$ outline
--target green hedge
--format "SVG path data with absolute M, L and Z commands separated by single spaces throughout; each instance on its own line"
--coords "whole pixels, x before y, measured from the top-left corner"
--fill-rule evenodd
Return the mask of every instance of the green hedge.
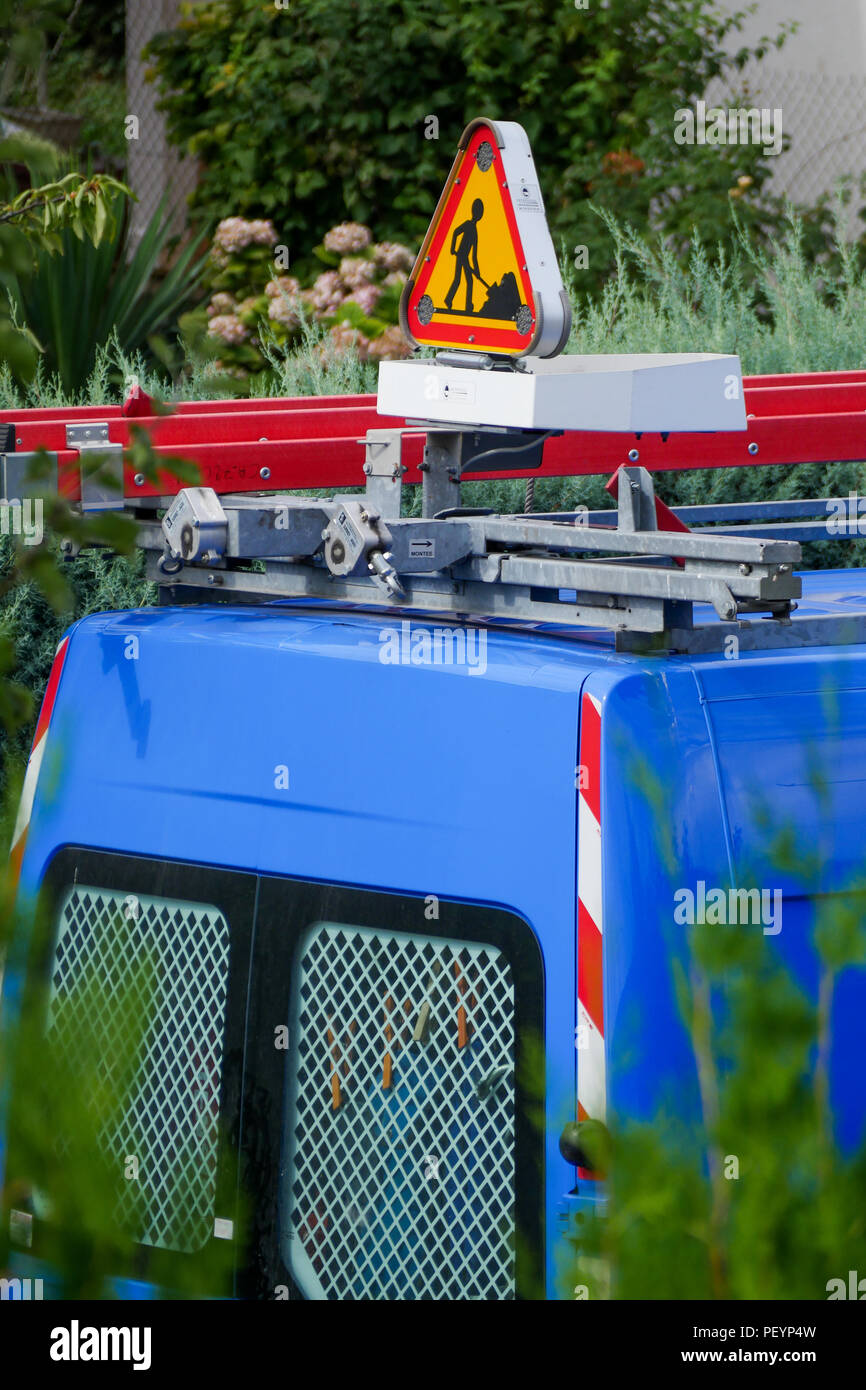
M 745 220 L 765 233 L 778 225 L 781 206 L 762 191 L 773 161 L 757 146 L 679 145 L 674 140 L 675 113 L 700 99 L 712 78 L 723 77 L 735 92 L 740 68 L 752 54 L 739 43 L 737 15 L 721 16 L 712 0 L 609 0 L 579 8 L 570 0 L 308 0 L 280 7 L 257 0 L 205 0 L 187 7 L 178 28 L 156 37 L 149 50 L 171 138 L 202 163 L 194 205 L 215 221 L 231 214 L 271 217 L 295 256 L 346 217 L 373 226 L 378 237 L 420 241 L 466 122 L 479 115 L 522 122 L 532 143 L 554 231 L 569 249 L 586 244 L 590 261 L 584 283 L 598 283 L 609 267 L 609 244 L 587 206 L 589 197 L 642 225 L 654 223 L 683 243 L 696 225 L 708 244 L 728 222 L 732 191 Z M 781 38 L 781 33 L 757 46 L 759 56 Z

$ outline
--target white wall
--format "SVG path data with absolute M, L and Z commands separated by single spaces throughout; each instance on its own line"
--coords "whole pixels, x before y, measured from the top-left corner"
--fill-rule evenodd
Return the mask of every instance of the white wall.
M 799 30 L 769 61 L 794 71 L 834 74 L 866 73 L 866 0 L 757 0 L 757 13 L 747 19 L 742 35 L 749 44 L 764 34 L 775 34 L 782 22 L 792 20 L 799 24 Z M 720 8 L 732 11 L 745 7 L 745 0 L 717 0 Z

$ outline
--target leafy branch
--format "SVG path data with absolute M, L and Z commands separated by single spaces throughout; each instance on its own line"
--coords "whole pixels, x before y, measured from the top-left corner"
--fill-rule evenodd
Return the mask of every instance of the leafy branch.
M 18 219 L 16 225 L 53 249 L 60 249 L 56 239 L 58 232 L 68 227 L 81 240 L 88 236 L 95 246 L 114 229 L 118 197 L 134 196 L 128 186 L 106 173 L 87 177 L 73 171 L 55 182 L 36 188 L 28 188 L 10 203 L 0 205 L 0 223 Z

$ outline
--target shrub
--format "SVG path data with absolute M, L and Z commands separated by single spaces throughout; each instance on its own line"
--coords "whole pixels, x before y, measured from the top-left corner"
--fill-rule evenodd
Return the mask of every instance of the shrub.
M 374 244 L 370 230 L 361 224 L 345 222 L 327 232 L 322 243 L 296 267 L 298 275 L 279 274 L 282 247 L 272 221 L 232 217 L 219 222 L 208 258 L 209 303 L 184 319 L 184 329 L 195 343 L 203 330 L 218 353 L 219 366 L 240 376 L 272 371 L 265 344 L 287 349 L 299 344 L 309 323 L 328 330 L 328 344 L 320 344 L 320 352 L 355 352 L 362 361 L 376 361 L 406 356 L 412 350 L 397 324 L 400 295 L 413 261 L 411 250 L 397 243 Z
M 157 334 L 172 332 L 198 281 L 202 269 L 196 243 L 189 242 L 162 276 L 156 273 L 171 240 L 171 221 L 163 203 L 156 209 L 133 252 L 130 246 L 125 199 L 114 198 L 113 215 L 97 241 L 77 236 L 74 228 L 65 227 L 57 233 L 54 246 L 36 246 L 33 266 L 17 276 L 12 292 L 19 317 L 42 346 L 46 370 L 57 374 L 68 396 L 81 389 L 94 367 L 98 350 L 114 338 L 126 353 L 146 346 Z
M 373 225 L 384 238 L 419 240 L 429 220 L 462 128 L 477 115 L 522 121 L 532 142 L 555 234 L 588 247 L 591 282 L 597 284 L 610 266 L 609 243 L 587 209 L 588 197 L 644 226 L 652 217 L 680 243 L 688 243 L 693 224 L 710 243 L 727 220 L 732 189 L 743 219 L 762 235 L 779 223 L 780 205 L 763 193 L 771 162 L 757 146 L 683 146 L 674 141 L 675 112 L 701 98 L 711 78 L 735 79 L 751 52 L 734 46 L 742 14 L 720 15 L 712 0 L 614 0 L 580 10 L 566 0 L 311 0 L 283 8 L 253 0 L 205 0 L 185 8 L 179 27 L 156 38 L 149 48 L 171 136 L 203 164 L 195 205 L 216 220 L 229 207 L 246 216 L 273 218 L 294 244 L 315 240 L 343 217 Z

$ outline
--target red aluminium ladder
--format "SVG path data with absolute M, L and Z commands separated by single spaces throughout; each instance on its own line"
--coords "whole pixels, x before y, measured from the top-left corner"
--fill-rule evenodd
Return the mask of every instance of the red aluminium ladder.
M 11 449 L 19 455 L 45 449 L 56 458 L 59 491 L 69 500 L 80 500 L 80 453 L 69 441 L 67 429 L 92 422 L 108 424 L 107 441 L 127 448 L 136 426 L 149 434 L 157 455 L 167 459 L 167 473 L 154 485 L 125 464 L 123 494 L 130 500 L 175 494 L 183 484 L 169 473 L 172 456 L 199 465 L 202 485 L 221 493 L 360 486 L 364 481 L 364 434 L 371 429 L 401 428 L 404 420 L 377 414 L 375 395 L 217 400 L 180 403 L 157 412 L 149 397 L 136 387 L 121 406 L 58 407 L 0 411 L 0 426 L 13 425 Z M 627 460 L 651 471 L 855 461 L 866 460 L 866 369 L 854 371 L 745 377 L 744 382 L 747 428 L 745 432 L 645 434 L 575 431 L 549 439 L 535 477 L 609 474 Z M 405 483 L 420 483 L 424 433 L 422 428 L 404 438 Z M 522 476 L 517 470 L 484 472 L 485 479 Z

